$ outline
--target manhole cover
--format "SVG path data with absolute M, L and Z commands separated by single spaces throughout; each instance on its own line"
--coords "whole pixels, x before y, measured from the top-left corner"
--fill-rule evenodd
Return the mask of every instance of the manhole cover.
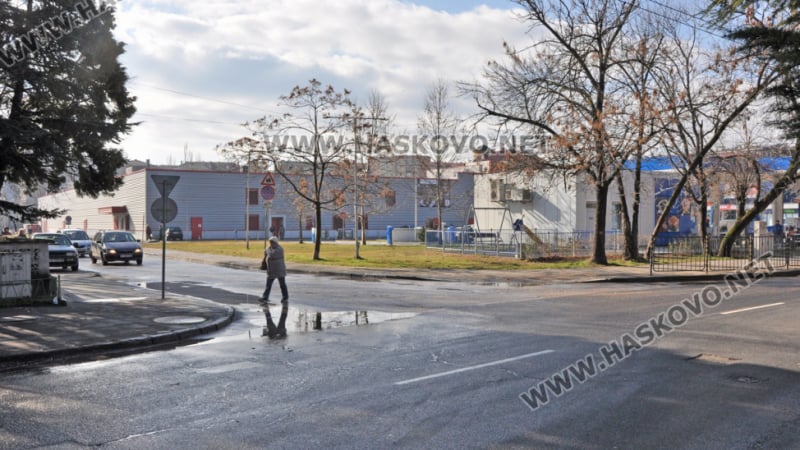
M 195 316 L 169 316 L 165 317 L 161 317 L 154 319 L 155 322 L 165 324 L 191 324 L 200 323 L 206 321 L 206 318 Z
M 763 381 L 759 379 L 754 377 L 746 376 L 739 376 L 734 379 L 738 382 L 749 384 L 757 384 Z

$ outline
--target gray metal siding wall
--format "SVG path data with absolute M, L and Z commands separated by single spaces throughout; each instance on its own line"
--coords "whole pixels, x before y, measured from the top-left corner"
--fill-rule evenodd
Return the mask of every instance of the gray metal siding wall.
M 86 221 L 86 230 L 90 235 L 99 230 L 114 228 L 114 215 L 101 213 L 100 209 L 115 206 L 126 206 L 130 217 L 130 230 L 139 236 L 142 229 L 142 221 L 144 210 L 144 199 L 143 190 L 144 172 L 124 176 L 124 185 L 112 196 L 101 196 L 96 199 L 88 197 L 79 198 L 73 189 L 41 197 L 37 200 L 39 207 L 47 209 L 63 209 L 67 212 L 59 218 L 42 220 L 44 230 L 52 232 L 65 228 L 64 217 L 72 216 L 72 222 L 69 228 L 78 228 L 83 229 Z
M 88 230 L 91 234 L 97 230 L 113 228 L 113 215 L 99 213 L 100 208 L 114 206 L 126 206 L 131 218 L 131 230 L 140 238 L 144 238 L 145 223 L 150 225 L 155 234 L 161 223 L 152 215 L 152 206 L 162 195 L 152 179 L 152 175 L 176 176 L 180 177 L 168 197 L 177 204 L 177 216 L 167 225 L 180 226 L 184 231 L 184 239 L 191 239 L 191 217 L 201 217 L 203 224 L 203 239 L 244 239 L 246 208 L 245 201 L 248 174 L 239 173 L 146 169 L 126 176 L 124 186 L 113 196 L 102 196 L 97 199 L 78 198 L 72 190 L 39 198 L 39 205 L 43 207 L 68 209 L 73 219 L 72 227 L 83 228 L 83 218 L 88 220 Z M 396 195 L 396 202 L 393 208 L 368 209 L 368 237 L 383 238 L 388 227 L 414 226 L 414 179 L 388 178 L 379 182 L 387 182 Z M 443 209 L 443 221 L 448 224 L 461 225 L 465 222 L 473 201 L 473 174 L 462 174 L 451 185 L 451 207 Z M 271 216 L 284 218 L 287 239 L 298 236 L 298 215 L 293 202 L 295 195 L 286 181 L 275 175 L 275 195 L 271 209 Z M 321 229 L 333 230 L 333 216 L 344 211 L 349 219 L 345 226 L 352 229 L 353 207 L 351 203 L 335 211 L 323 210 Z M 250 238 L 264 238 L 265 213 L 260 195 L 258 204 L 249 206 L 251 215 L 259 215 L 260 230 L 251 230 Z M 418 207 L 419 226 L 423 226 L 426 219 L 436 217 L 436 207 Z M 250 174 L 250 189 L 260 189 L 261 174 Z M 50 231 L 62 228 L 63 217 L 48 221 Z M 335 188 L 338 182 L 329 176 L 327 189 Z M 313 217 L 313 209 L 305 214 Z M 311 236 L 304 230 L 306 239 Z M 381 197 L 375 202 L 385 202 Z
M 236 230 L 244 230 L 245 226 L 245 190 L 246 176 L 238 173 L 219 173 L 159 170 L 147 169 L 147 220 L 155 234 L 159 228 L 161 223 L 152 215 L 152 206 L 161 198 L 161 193 L 152 178 L 153 175 L 175 176 L 180 177 L 168 197 L 177 204 L 177 216 L 167 224 L 181 227 L 187 240 L 191 238 L 191 217 L 201 217 L 203 221 L 203 234 L 206 239 L 218 234 L 220 239 L 228 235 L 232 238 Z M 257 177 L 252 176 L 251 182 Z

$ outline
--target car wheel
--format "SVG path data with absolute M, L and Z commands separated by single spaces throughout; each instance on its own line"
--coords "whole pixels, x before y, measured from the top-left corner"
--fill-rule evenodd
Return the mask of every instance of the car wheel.
M 139 259 L 136 261 L 137 265 L 142 265 L 143 261 L 142 259 Z
M 108 265 L 108 261 L 107 260 L 103 254 L 100 255 L 101 259 L 102 265 Z
M 74 272 L 77 272 L 79 269 L 79 264 L 74 264 L 76 265 L 71 266 L 71 270 Z

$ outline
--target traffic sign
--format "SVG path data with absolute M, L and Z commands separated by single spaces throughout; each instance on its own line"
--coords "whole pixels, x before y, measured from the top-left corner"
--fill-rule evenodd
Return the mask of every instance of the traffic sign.
M 275 195 L 275 190 L 273 186 L 269 185 L 264 185 L 260 190 L 261 197 L 265 200 L 270 200 L 274 199 Z
M 175 201 L 170 198 L 165 199 L 162 197 L 155 200 L 151 205 L 150 211 L 153 218 L 159 222 L 169 223 L 176 218 L 178 211 L 178 207 Z
M 263 177 L 260 184 L 263 186 L 274 186 L 275 184 L 274 178 L 272 173 L 271 172 L 267 172 Z

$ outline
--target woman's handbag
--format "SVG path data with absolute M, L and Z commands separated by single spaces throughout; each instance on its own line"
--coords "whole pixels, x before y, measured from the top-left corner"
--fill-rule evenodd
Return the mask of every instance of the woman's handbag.
M 266 254 L 262 259 L 260 267 L 260 270 L 264 271 L 267 270 Z

